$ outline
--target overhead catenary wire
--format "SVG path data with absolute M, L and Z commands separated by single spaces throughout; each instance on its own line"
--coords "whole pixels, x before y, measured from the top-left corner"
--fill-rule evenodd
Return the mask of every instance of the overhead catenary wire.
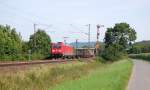
M 34 33 L 36 30 L 37 25 L 40 25 L 45 27 L 47 27 L 42 30 L 48 29 L 53 26 L 51 25 L 53 24 L 47 25 L 49 24 L 44 24 L 37 21 L 37 20 L 38 17 L 34 15 L 33 14 L 32 18 L 27 17 L 30 15 L 34 13 L 32 13 L 26 12 L 22 10 L 20 12 L 19 8 L 14 7 L 9 5 L 10 4 L 6 4 L 7 3 L 3 2 L 1 3 L 0 4 L 2 6 L 6 6 L 4 7 L 9 9 L 11 10 L 7 12 L 9 12 L 17 15 L 23 19 L 31 23 L 34 23 Z M 36 18 L 36 20 L 34 19 L 33 18 L 33 17 Z M 19 13 L 19 14 L 18 15 L 18 13 Z M 36 23 L 35 24 L 35 22 L 36 22 Z
M 88 45 L 90 48 L 90 39 L 91 33 L 90 35 L 91 31 L 90 33 L 91 25 L 92 24 L 88 24 L 83 26 L 87 26 L 88 28 L 88 33 L 81 32 L 83 31 L 81 30 L 80 29 L 80 33 L 83 33 L 87 35 L 88 37 Z M 73 28 L 78 28 L 76 27 L 75 26 L 71 24 L 70 26 L 75 27 Z M 78 32 L 77 31 L 77 33 L 78 33 Z
M 7 12 L 9 12 L 13 13 L 21 17 L 23 17 L 21 18 L 31 23 L 35 23 L 42 26 L 43 27 L 43 26 L 47 28 L 43 28 L 45 29 L 50 29 L 48 28 L 55 29 L 56 31 L 56 28 L 58 32 L 58 26 L 56 25 L 55 27 L 53 24 L 53 28 L 51 25 L 49 25 L 41 23 L 38 22 L 38 18 L 35 14 L 32 18 L 28 16 L 30 16 L 30 14 L 33 14 L 22 10 L 21 12 L 20 9 L 13 6 L 11 6 L 5 3 L 6 2 L 1 2 L 3 3 L 0 3 L 1 6 L 5 6 L 7 8 L 11 10 Z M 75 24 L 71 24 L 73 27 L 80 31 L 80 33 L 87 35 L 89 33 L 87 33 L 83 31 L 87 29 L 81 29 L 83 30 L 79 29 L 82 28 L 84 28 L 82 27 L 86 25 L 80 25 L 77 27 L 76 26 Z M 34 29 L 34 33 L 36 31 L 36 27 L 37 27 L 35 24 Z M 61 30 L 60 28 L 59 32 Z M 79 28 L 78 27 L 81 27 Z

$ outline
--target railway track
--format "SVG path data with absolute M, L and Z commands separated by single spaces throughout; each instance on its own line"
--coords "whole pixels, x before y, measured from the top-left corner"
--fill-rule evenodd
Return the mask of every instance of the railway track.
M 46 60 L 32 61 L 22 61 L 24 62 L 18 61 L 19 62 L 15 61 L 7 62 L 8 61 L 4 62 L 0 62 L 0 67 L 5 67 L 18 66 L 30 65 L 43 64 L 57 63 L 64 63 L 72 61 L 76 61 L 78 59 L 71 59 L 67 60 L 63 59 L 53 59 L 51 60 Z M 87 61 L 92 59 L 94 58 L 82 58 L 82 61 Z
M 49 65 L 53 67 L 55 65 L 53 64 L 66 63 L 72 63 L 78 61 L 78 60 L 83 62 L 89 62 L 89 61 L 94 59 L 92 58 L 83 58 L 79 60 L 80 59 L 65 59 L 67 60 L 63 59 L 58 59 L 44 60 L 30 61 L 10 61 L 0 62 L 0 73 L 6 74 L 9 73 L 16 73 L 16 72 L 28 70 L 33 67 L 39 67 L 41 65 Z
M 59 59 L 61 60 L 47 60 L 37 61 L 33 61 L 19 62 L 2 62 L 0 63 L 0 67 L 6 67 L 17 66 L 28 65 L 41 64 L 45 64 L 54 63 L 58 63 L 67 62 L 67 60 Z

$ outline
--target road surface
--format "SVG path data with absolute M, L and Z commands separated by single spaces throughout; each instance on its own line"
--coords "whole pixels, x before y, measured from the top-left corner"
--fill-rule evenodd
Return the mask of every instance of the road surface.
M 133 60 L 134 64 L 133 71 L 128 85 L 127 90 L 150 90 L 150 62 L 148 62 L 140 60 Z

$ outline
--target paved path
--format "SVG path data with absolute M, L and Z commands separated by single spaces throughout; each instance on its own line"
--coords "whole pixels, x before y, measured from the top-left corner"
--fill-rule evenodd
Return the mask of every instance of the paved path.
M 150 90 L 150 62 L 148 62 L 140 60 L 133 60 L 134 64 L 133 70 L 129 83 L 127 90 Z

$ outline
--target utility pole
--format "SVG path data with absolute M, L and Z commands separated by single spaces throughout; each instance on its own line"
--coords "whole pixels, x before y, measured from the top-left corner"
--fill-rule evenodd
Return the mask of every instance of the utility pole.
M 36 25 L 38 25 L 34 23 L 33 25 L 34 27 L 34 34 L 36 31 Z
M 91 24 L 87 24 L 83 26 L 89 27 L 88 28 L 88 33 L 80 32 L 73 32 L 76 33 L 82 33 L 88 36 L 87 38 L 88 42 L 87 40 L 88 46 L 89 49 L 90 47 L 90 34 Z M 71 26 L 73 27 L 72 23 Z
M 78 44 L 78 39 L 76 39 L 76 54 L 77 56 L 77 52 Z
M 65 46 L 67 44 L 66 39 L 70 37 L 63 37 L 64 39 Z
M 76 39 L 76 48 L 78 48 L 78 39 Z
M 89 29 L 88 27 L 89 30 L 88 35 L 88 41 L 89 47 L 90 49 L 90 24 L 88 24 Z
M 34 49 L 33 50 L 37 49 L 36 48 L 36 37 L 35 32 L 36 34 L 36 28 L 37 24 L 34 23 L 33 25 L 34 29 Z

